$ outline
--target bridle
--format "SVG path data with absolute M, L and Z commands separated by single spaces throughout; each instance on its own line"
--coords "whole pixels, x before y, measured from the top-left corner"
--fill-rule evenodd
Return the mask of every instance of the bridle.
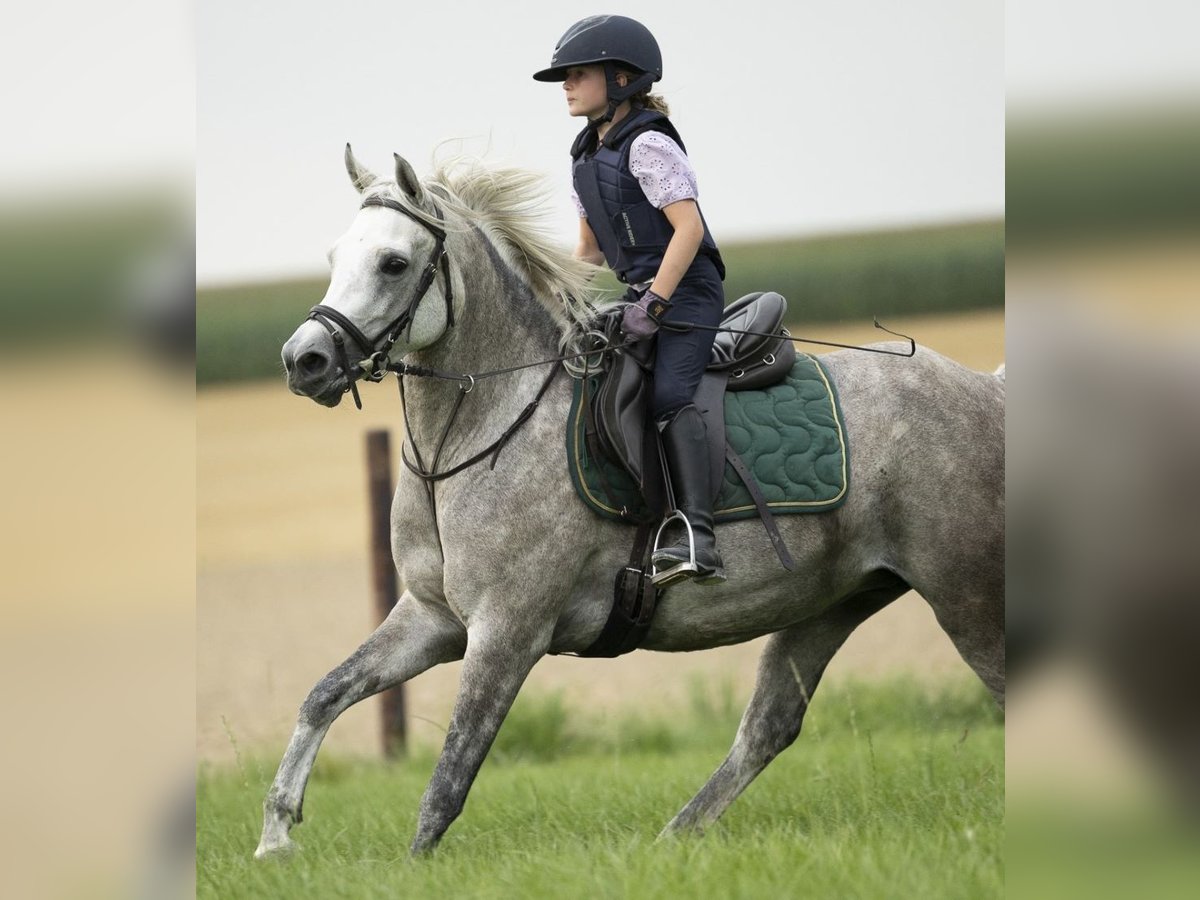
M 305 319 L 317 320 L 329 333 L 339 356 L 339 365 L 358 408 L 363 408 L 356 384 L 359 378 L 378 383 L 389 373 L 397 374 L 404 413 L 407 443 L 412 447 L 415 463 L 402 451 L 404 464 L 426 483 L 432 500 L 433 484 L 466 469 L 490 455 L 493 469 L 502 449 L 533 414 L 554 380 L 558 367 L 551 369 L 534 398 L 499 438 L 482 451 L 448 470 L 436 471 L 442 451 L 463 401 L 476 385 L 476 378 L 492 377 L 536 366 L 595 355 L 596 350 L 471 375 L 449 372 L 410 363 L 388 361 L 388 354 L 404 332 L 411 330 L 418 306 L 435 279 L 440 267 L 444 279 L 447 327 L 454 326 L 453 295 L 444 228 L 431 224 L 394 200 L 384 197 L 368 197 L 361 206 L 383 206 L 408 216 L 431 232 L 436 241 L 432 255 L 409 302 L 375 339 L 369 338 L 347 315 L 322 303 L 312 307 Z M 426 470 L 415 444 L 408 418 L 408 405 L 404 400 L 404 379 L 405 374 L 460 382 L 459 394 L 437 444 L 431 468 Z M 351 367 L 346 351 L 343 331 L 356 344 L 363 357 L 356 366 Z M 433 211 L 439 223 L 446 221 L 435 203 Z
M 444 293 L 447 327 L 454 326 L 453 294 L 448 255 L 445 245 L 446 231 L 424 220 L 399 203 L 386 197 L 367 197 L 360 207 L 377 206 L 389 208 L 408 216 L 431 232 L 435 238 L 435 246 L 430 260 L 422 273 L 411 300 L 375 339 L 371 339 L 345 314 L 329 306 L 319 304 L 311 308 L 306 318 L 317 321 L 328 331 L 336 349 L 342 373 L 346 378 L 357 408 L 363 408 L 357 387 L 359 378 L 377 383 L 388 373 L 388 354 L 404 332 L 410 337 L 418 306 L 433 283 L 440 267 L 445 285 Z M 362 354 L 362 358 L 355 368 L 350 365 L 342 332 L 350 337 Z M 445 223 L 441 212 L 435 203 L 433 212 L 439 223 Z

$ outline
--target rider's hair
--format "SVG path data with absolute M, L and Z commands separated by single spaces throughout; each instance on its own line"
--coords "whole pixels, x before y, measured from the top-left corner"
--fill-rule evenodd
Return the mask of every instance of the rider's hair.
M 633 97 L 631 101 L 633 105 L 656 111 L 668 116 L 670 113 L 668 104 L 661 95 L 650 93 L 649 88 L 645 88 Z
M 659 112 L 668 117 L 670 113 L 668 103 L 661 95 L 652 93 L 650 87 L 648 86 L 637 92 L 630 100 L 632 106 Z M 617 71 L 626 74 L 631 80 L 642 73 L 635 70 L 624 68 L 618 68 Z

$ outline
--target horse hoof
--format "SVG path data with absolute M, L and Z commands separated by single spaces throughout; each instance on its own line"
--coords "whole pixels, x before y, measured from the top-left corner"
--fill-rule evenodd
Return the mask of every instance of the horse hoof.
M 254 853 L 254 859 L 258 860 L 275 859 L 282 859 L 290 856 L 298 850 L 298 846 L 289 838 L 285 837 L 281 842 L 275 842 L 268 844 L 265 840 L 259 844 Z

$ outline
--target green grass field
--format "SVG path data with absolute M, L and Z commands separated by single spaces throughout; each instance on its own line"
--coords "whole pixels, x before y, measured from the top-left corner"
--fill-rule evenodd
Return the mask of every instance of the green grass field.
M 886 686 L 846 685 L 821 690 L 796 744 L 772 763 L 708 835 L 655 842 L 659 830 L 703 783 L 725 754 L 741 711 L 731 691 L 695 690 L 692 706 L 670 720 L 626 715 L 604 719 L 568 710 L 557 696 L 518 700 L 475 784 L 463 814 L 430 857 L 411 860 L 406 851 L 415 828 L 417 806 L 434 764 L 435 748 L 420 747 L 404 762 L 319 760 L 306 797 L 304 823 L 292 832 L 302 850 L 291 858 L 258 863 L 251 859 L 261 823 L 260 805 L 277 760 L 242 759 L 236 769 L 201 768 L 198 784 L 197 892 L 200 897 L 822 897 L 999 897 L 1003 892 L 1003 729 L 1001 717 L 981 687 L 969 682 L 931 693 L 909 682 Z

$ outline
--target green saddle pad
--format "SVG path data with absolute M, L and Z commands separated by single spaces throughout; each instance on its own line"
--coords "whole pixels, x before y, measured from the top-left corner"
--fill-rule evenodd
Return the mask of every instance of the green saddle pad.
M 725 393 L 726 439 L 754 475 L 773 515 L 823 512 L 842 505 L 849 488 L 849 451 L 836 392 L 818 358 L 800 353 L 786 380 L 765 390 L 751 390 Z M 642 517 L 647 511 L 637 486 L 622 466 L 588 452 L 584 431 L 587 418 L 582 404 L 583 382 L 576 380 L 567 430 L 568 463 L 574 488 L 587 506 L 605 517 L 623 520 L 622 507 L 635 517 Z M 717 522 L 756 517 L 755 503 L 728 461 L 724 470 L 724 481 L 713 512 Z

